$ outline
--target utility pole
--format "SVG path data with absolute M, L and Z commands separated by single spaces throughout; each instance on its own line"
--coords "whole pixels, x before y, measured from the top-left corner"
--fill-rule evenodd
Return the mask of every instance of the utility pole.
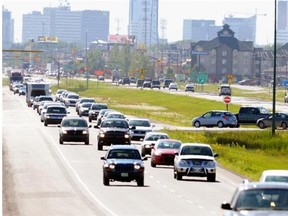
M 88 32 L 86 29 L 86 40 L 85 38 L 86 43 L 85 56 L 85 70 L 86 80 L 87 90 L 89 87 L 89 78 L 87 68 L 88 64 L 87 51 L 87 38 Z

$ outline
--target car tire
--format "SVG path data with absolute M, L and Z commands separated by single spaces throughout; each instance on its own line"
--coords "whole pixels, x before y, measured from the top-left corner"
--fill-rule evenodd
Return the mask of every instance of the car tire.
M 223 128 L 224 127 L 224 123 L 221 121 L 220 120 L 217 124 L 217 125 L 219 128 Z
M 103 150 L 103 146 L 98 142 L 97 149 L 99 150 Z
M 178 180 L 182 180 L 182 174 L 180 174 L 180 173 L 176 171 L 176 179 Z
M 151 167 L 155 168 L 156 166 L 157 165 L 153 162 L 152 161 L 151 159 Z
M 207 181 L 211 182 L 215 182 L 216 180 L 216 174 L 214 173 L 210 174 L 208 174 L 207 177 Z
M 281 125 L 282 129 L 287 129 L 287 123 L 286 122 L 282 122 Z
M 59 140 L 59 144 L 63 144 L 63 141 L 60 137 Z
M 88 138 L 85 142 L 85 145 L 89 145 L 89 140 Z
M 92 119 L 90 117 L 88 118 L 90 123 L 92 122 Z
M 144 177 L 141 177 L 137 179 L 137 186 L 144 186 Z
M 44 120 L 44 125 L 45 127 L 48 126 L 47 122 L 45 121 Z
M 145 157 L 146 153 L 144 149 L 142 149 L 141 154 L 142 157 Z
M 197 122 L 194 122 L 194 127 L 199 128 L 201 125 L 199 121 L 195 121 Z
M 265 125 L 263 121 L 261 121 L 258 123 L 258 127 L 261 129 L 264 129 L 265 127 Z
M 105 175 L 103 175 L 103 183 L 105 186 L 109 186 L 109 178 L 105 177 Z

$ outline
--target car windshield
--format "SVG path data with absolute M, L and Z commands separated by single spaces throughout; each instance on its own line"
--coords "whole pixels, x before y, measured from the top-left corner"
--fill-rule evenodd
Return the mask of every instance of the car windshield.
M 66 108 L 62 107 L 48 107 L 47 112 L 48 113 L 62 114 L 66 114 Z
M 93 105 L 91 109 L 94 110 L 99 110 L 108 108 L 107 105 L 101 104 L 97 104 Z
M 77 95 L 68 95 L 67 97 L 70 99 L 79 99 L 79 96 Z
M 90 108 L 91 107 L 91 103 L 84 103 L 83 102 L 82 107 Z
M 121 114 L 111 114 L 111 113 L 107 115 L 107 118 L 114 118 L 125 119 L 125 116 Z
M 139 159 L 140 161 L 141 157 L 140 154 L 138 150 L 130 149 L 132 150 L 128 149 L 117 149 L 113 150 L 110 150 L 107 158 L 110 159 Z
M 102 128 L 128 128 L 128 123 L 126 121 L 118 120 L 120 121 L 116 120 L 105 120 L 107 121 L 103 121 L 101 125 Z
M 288 184 L 288 176 L 268 176 L 265 178 L 265 182 L 287 182 Z
M 159 139 L 166 139 L 170 138 L 166 135 L 162 134 L 155 134 L 151 135 L 145 138 L 147 139 L 144 140 L 149 141 L 157 141 Z
M 88 127 L 86 120 L 72 119 L 67 119 L 62 122 L 62 127 Z
M 157 146 L 157 148 L 164 149 L 179 149 L 179 148 L 181 144 L 180 142 L 176 141 L 160 141 Z
M 212 150 L 208 147 L 204 146 L 183 146 L 182 150 L 181 151 L 181 155 L 198 155 L 213 156 Z
M 235 206 L 237 210 L 251 210 L 249 209 L 256 210 L 270 209 L 281 210 L 288 210 L 288 189 L 282 189 L 266 188 L 264 189 L 260 188 L 262 189 L 257 189 L 245 190 L 240 193 Z
M 134 126 L 137 127 L 135 126 L 150 127 L 151 126 L 149 121 L 143 120 L 130 120 L 129 123 L 130 126 Z

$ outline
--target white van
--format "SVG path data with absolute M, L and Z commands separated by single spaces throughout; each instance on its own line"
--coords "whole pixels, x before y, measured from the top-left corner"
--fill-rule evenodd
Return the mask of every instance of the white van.
M 222 84 L 219 88 L 219 96 L 223 95 L 227 96 L 225 95 L 231 96 L 231 89 L 230 85 L 226 84 Z

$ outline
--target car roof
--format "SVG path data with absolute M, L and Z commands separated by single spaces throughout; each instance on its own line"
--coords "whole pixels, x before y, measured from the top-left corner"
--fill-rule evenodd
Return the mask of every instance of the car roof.
M 240 191 L 241 190 L 258 189 L 264 188 L 269 189 L 269 188 L 274 189 L 272 188 L 283 189 L 288 189 L 288 184 L 283 182 L 246 182 L 239 186 Z
M 87 120 L 82 117 L 78 116 L 65 116 L 63 119 L 63 120 L 66 119 L 64 120 L 68 119 L 81 120 L 85 120 L 85 121 Z
M 209 147 L 211 148 L 212 147 L 208 144 L 200 143 L 182 143 L 183 148 L 185 146 L 196 146 Z
M 288 170 L 266 170 L 262 172 L 262 175 L 282 175 L 280 176 L 284 175 L 288 176 Z
M 146 136 L 155 134 L 159 135 L 157 134 L 162 135 L 167 135 L 168 137 L 168 134 L 163 132 L 151 131 L 153 132 L 148 132 L 147 131 Z
M 123 121 L 127 122 L 128 125 L 128 123 L 126 119 L 116 118 L 108 118 L 110 119 L 105 119 L 101 122 L 108 121 Z
M 134 149 L 138 150 L 137 147 L 136 147 L 133 145 L 129 145 L 125 144 L 121 145 L 122 144 L 118 144 L 116 145 L 111 145 L 109 150 L 114 149 L 129 149 L 136 150 Z

